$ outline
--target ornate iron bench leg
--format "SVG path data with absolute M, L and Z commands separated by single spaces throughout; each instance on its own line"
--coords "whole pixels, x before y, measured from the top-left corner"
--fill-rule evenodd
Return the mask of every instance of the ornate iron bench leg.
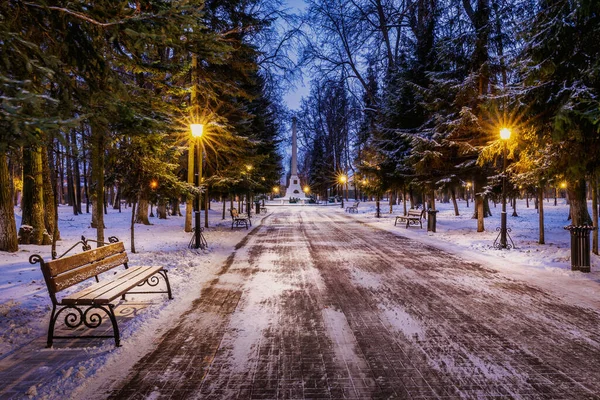
M 163 269 L 159 271 L 159 275 L 160 274 L 164 277 L 167 288 L 168 296 L 169 299 L 173 299 L 169 280 L 167 274 L 167 270 Z
M 55 323 L 57 319 L 58 315 L 56 312 L 56 306 L 54 303 L 51 314 L 51 317 L 48 330 L 47 341 L 47 348 L 51 348 L 53 343 L 53 339 L 54 333 Z
M 115 340 L 115 345 L 116 347 L 120 347 L 120 335 L 117 323 L 115 314 L 114 313 L 114 305 L 112 304 L 108 304 L 108 315 L 111 321 L 113 327 L 113 331 Z M 101 308 L 106 311 L 103 307 L 99 307 L 97 308 Z

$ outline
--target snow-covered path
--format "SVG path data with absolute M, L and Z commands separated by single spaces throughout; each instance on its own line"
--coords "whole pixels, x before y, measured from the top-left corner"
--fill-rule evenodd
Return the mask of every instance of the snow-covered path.
M 333 398 L 484 398 L 488 396 L 519 398 L 598 398 L 600 391 L 600 315 L 596 304 L 587 304 L 561 297 L 545 289 L 412 240 L 370 227 L 347 215 L 307 208 L 299 210 L 281 208 L 272 214 L 240 244 L 214 279 L 203 286 L 201 295 L 157 342 L 155 349 L 140 359 L 129 372 L 123 372 L 124 380 L 111 385 L 95 382 L 97 398 Z

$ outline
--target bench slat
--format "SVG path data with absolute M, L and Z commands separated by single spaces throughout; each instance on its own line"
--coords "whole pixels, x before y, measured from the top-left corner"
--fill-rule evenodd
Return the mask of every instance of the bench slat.
M 118 253 L 95 262 L 92 259 L 92 262 L 79 268 L 71 270 L 60 275 L 51 280 L 53 287 L 55 293 L 63 290 L 76 284 L 84 281 L 120 265 L 128 261 L 127 253 Z
M 86 288 L 76 293 L 66 296 L 65 298 L 73 299 L 77 299 L 85 297 L 89 295 L 94 292 L 108 291 L 114 286 L 115 279 L 123 278 L 127 279 L 132 273 L 135 277 L 139 272 L 139 267 L 133 267 L 126 270 L 123 270 L 115 274 L 109 279 L 104 279 L 99 282 L 97 282 Z M 146 266 L 141 268 L 147 268 Z
M 82 253 L 76 254 L 58 259 L 45 262 L 45 264 L 49 269 L 51 278 L 67 271 L 83 266 L 95 260 L 102 259 L 117 253 L 124 253 L 125 250 L 123 242 L 119 242 L 111 244 L 95 249 L 86 251 Z
M 63 304 L 79 305 L 94 304 L 107 304 L 141 283 L 162 269 L 160 266 L 142 266 L 130 268 L 116 275 L 111 280 L 98 282 L 81 291 L 65 297 L 61 300 Z

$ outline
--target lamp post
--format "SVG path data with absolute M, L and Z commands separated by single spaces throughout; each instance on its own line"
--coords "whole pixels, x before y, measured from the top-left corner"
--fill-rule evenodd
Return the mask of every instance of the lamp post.
M 511 133 L 510 129 L 506 128 L 502 128 L 500 131 L 500 136 L 503 142 L 503 157 L 502 180 L 502 205 L 501 218 L 500 237 L 500 241 L 499 248 L 503 249 L 507 248 L 507 223 L 506 200 L 506 174 L 507 152 L 507 141 L 510 139 Z
M 196 195 L 194 221 L 194 238 L 191 247 L 197 249 L 201 247 L 201 229 L 200 216 L 201 202 L 200 185 L 202 173 L 202 148 L 200 142 L 203 132 L 203 124 L 191 124 L 190 126 L 192 135 L 195 139 L 197 151 L 197 157 L 198 173 L 196 174 L 195 185 L 198 191 Z
M 469 201 L 470 193 L 471 182 L 467 182 L 466 185 L 466 206 L 468 209 L 469 205 Z
M 246 178 L 248 186 L 247 199 L 247 212 L 249 219 L 251 216 L 251 182 L 250 175 L 253 168 L 253 166 L 247 163 L 246 168 Z
M 341 208 L 344 208 L 344 194 L 343 192 L 344 188 L 344 184 L 348 183 L 347 182 L 347 178 L 346 175 L 342 174 L 339 178 L 339 182 L 341 186 Z

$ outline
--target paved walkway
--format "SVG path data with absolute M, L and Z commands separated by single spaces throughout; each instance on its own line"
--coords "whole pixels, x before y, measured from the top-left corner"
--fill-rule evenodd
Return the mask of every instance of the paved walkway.
M 346 215 L 323 213 L 317 208 L 287 211 L 283 208 L 267 217 L 234 252 L 215 279 L 203 288 L 201 296 L 159 341 L 156 349 L 139 360 L 123 381 L 106 384 L 104 393 L 95 393 L 97 398 L 125 399 L 480 399 L 492 398 L 541 399 L 600 399 L 600 311 L 578 305 L 495 271 L 419 243 L 365 225 Z
M 600 399 L 600 316 L 598 311 L 571 304 L 524 283 L 503 277 L 500 273 L 404 238 L 376 230 L 343 215 L 321 214 L 318 210 L 277 213 L 268 218 L 230 260 L 221 273 L 171 331 L 166 334 L 157 349 L 136 363 L 130 379 L 111 388 L 108 394 L 113 399 L 161 398 L 268 399 L 282 398 L 369 399 L 397 398 L 404 399 L 463 398 Z

